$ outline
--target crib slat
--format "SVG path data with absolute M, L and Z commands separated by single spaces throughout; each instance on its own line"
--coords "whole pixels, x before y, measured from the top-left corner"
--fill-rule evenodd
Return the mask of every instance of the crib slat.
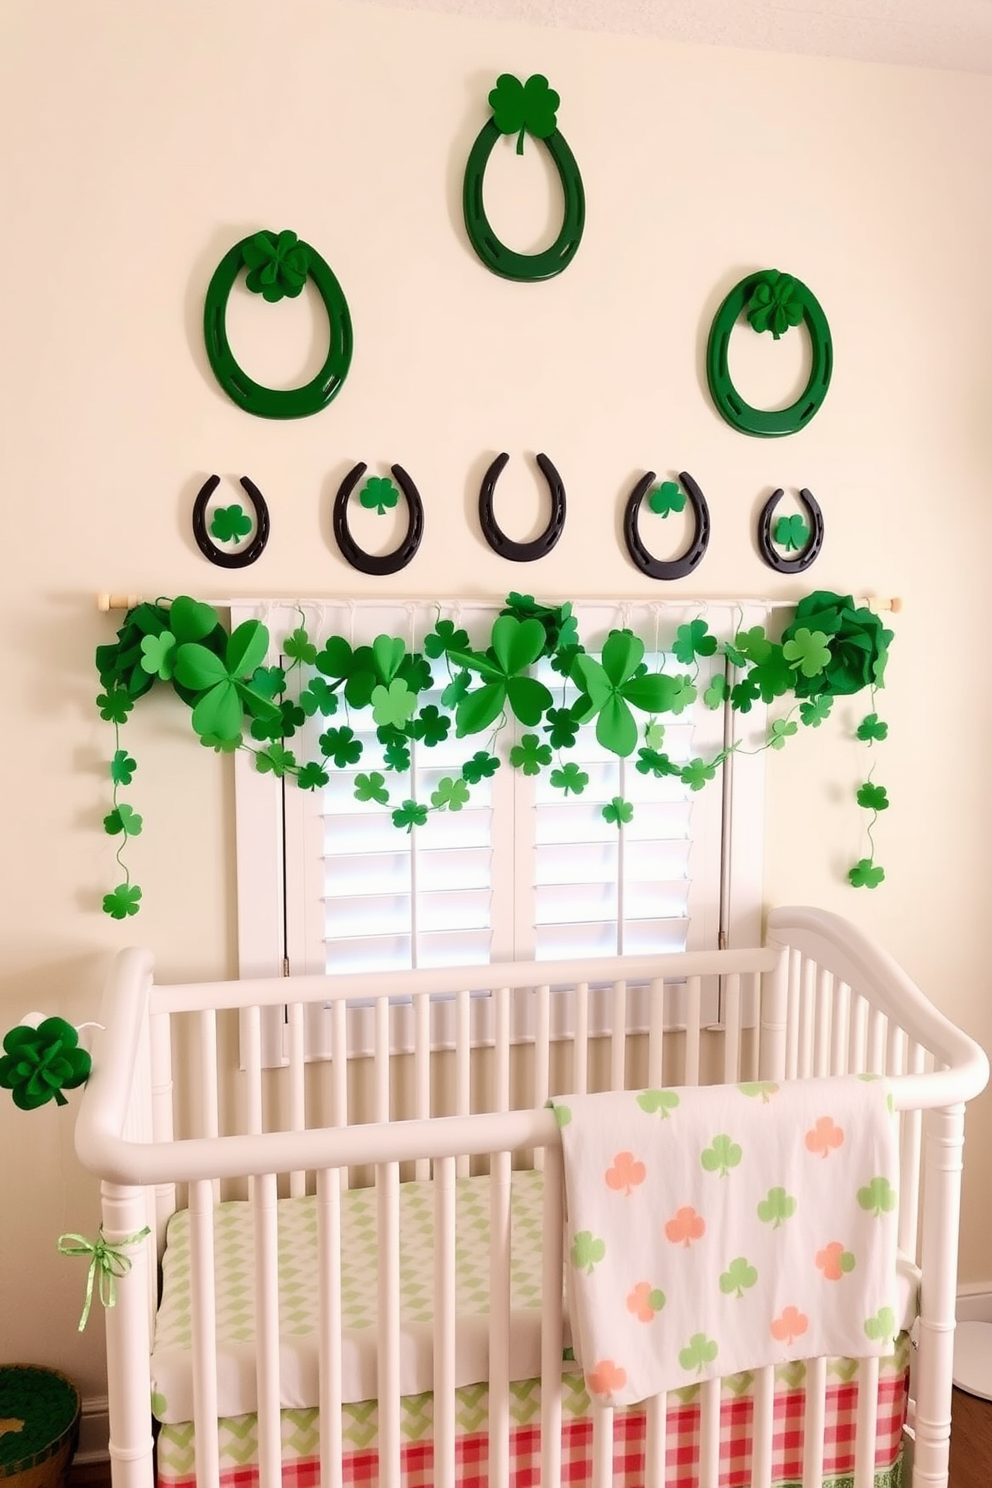
M 787 1039 L 785 1073 L 787 1079 L 797 1078 L 799 1073 L 800 1047 L 802 1015 L 802 989 L 800 953 L 791 947 L 788 953 L 788 986 Z
M 735 973 L 725 978 L 723 1014 L 724 1032 L 724 1064 L 723 1081 L 728 1084 L 737 1082 L 741 1078 L 740 1065 L 741 1002 L 741 977 Z
M 657 1089 L 663 1085 L 664 1036 L 665 996 L 666 991 L 664 978 L 656 978 L 650 983 L 649 998 L 649 1010 L 648 1087 Z
M 400 1488 L 401 1445 L 400 1430 L 400 1405 L 399 1234 L 399 1163 L 387 1162 L 375 1165 L 375 1180 L 378 1233 L 378 1364 L 379 1481 L 383 1488 Z
M 433 1177 L 435 1208 L 434 1259 L 434 1389 L 433 1412 L 434 1446 L 434 1488 L 455 1488 L 455 1352 L 456 1326 L 455 1303 L 455 1192 L 456 1160 L 451 1158 L 435 1159 Z
M 592 1404 L 592 1488 L 612 1488 L 613 1478 L 614 1425 L 614 1409 L 594 1398 Z
M 274 1173 L 255 1177 L 252 1183 L 252 1202 L 255 1254 L 256 1366 L 258 1398 L 258 1451 L 260 1488 L 279 1488 L 281 1481 L 280 1381 L 277 1184 Z
M 296 1002 L 288 1004 L 289 1068 L 290 1092 L 290 1129 L 294 1131 L 306 1130 L 305 1101 L 305 1009 L 302 1003 Z M 295 1170 L 290 1173 L 290 1197 L 302 1197 L 306 1191 L 306 1175 L 304 1170 Z
M 339 1172 L 335 1169 L 321 1169 L 317 1175 L 318 1266 L 321 1488 L 342 1488 L 343 1476 L 342 1373 L 341 1302 L 341 1188 Z
M 774 1366 L 770 1365 L 755 1371 L 753 1418 L 752 1469 L 752 1488 L 771 1488 L 773 1468 L 774 1390 Z
M 588 1090 L 589 985 L 584 981 L 577 984 L 574 995 L 573 1081 L 572 1088 L 576 1094 L 585 1094 Z
M 718 1488 L 719 1481 L 720 1435 L 720 1403 L 721 1381 L 717 1378 L 705 1382 L 700 1389 L 700 1467 L 699 1480 L 700 1488 Z
M 701 980 L 700 976 L 689 976 L 686 980 L 686 1023 L 685 1046 L 685 1073 L 683 1083 L 689 1086 L 695 1086 L 699 1084 L 700 1062 Z
M 331 1007 L 332 1046 L 331 1124 L 338 1128 L 347 1126 L 348 1092 L 347 1025 L 347 1004 L 342 1000 L 336 998 Z M 350 1187 L 350 1174 L 347 1168 L 339 1169 L 341 1186 L 344 1191 Z
M 866 1072 L 880 1074 L 884 1073 L 884 1052 L 886 1044 L 887 1018 L 876 1008 L 871 1008 L 869 1013 L 866 1064 Z
M 546 984 L 534 989 L 536 1008 L 534 1047 L 533 1104 L 537 1110 L 546 1105 L 550 1091 L 550 986 Z M 544 1165 L 546 1149 L 536 1148 L 533 1156 L 534 1168 L 540 1170 Z
M 510 1100 L 510 1029 L 511 997 L 510 988 L 502 987 L 494 990 L 494 1032 L 493 1079 L 494 1111 L 501 1112 L 509 1110 Z
M 799 984 L 799 1029 L 797 1074 L 801 1078 L 809 1078 L 813 1072 L 813 1066 L 815 1035 L 815 965 L 804 957 L 800 963 Z
M 855 1434 L 855 1459 L 854 1488 L 873 1488 L 875 1477 L 879 1360 L 874 1358 L 859 1360 Z
M 467 989 L 461 989 L 456 994 L 456 1115 L 469 1115 L 471 1108 L 471 1060 L 470 997 Z M 457 1176 L 466 1177 L 469 1173 L 469 1160 L 467 1156 L 459 1156 L 457 1163 Z
M 192 1329 L 192 1360 L 195 1454 L 197 1484 L 212 1485 L 219 1482 L 219 1456 L 216 1339 L 216 1303 L 214 1261 L 214 1203 L 212 1180 L 198 1180 L 189 1184 L 190 1262 L 190 1305 Z
M 917 1255 L 920 1191 L 922 1111 L 904 1111 L 900 1118 L 900 1177 L 898 1246 L 901 1252 L 915 1262 Z M 907 1072 L 918 1074 L 925 1069 L 926 1055 L 921 1045 L 911 1040 L 907 1050 Z
M 428 1119 L 431 1113 L 430 1084 L 430 993 L 422 992 L 413 995 L 414 1027 L 414 1108 L 416 1119 Z M 418 1159 L 415 1164 L 414 1177 L 420 1181 L 427 1180 L 430 1175 L 430 1163 L 428 1159 Z
M 510 1488 L 510 1415 L 509 1374 L 511 1239 L 511 1153 L 503 1151 L 493 1154 L 490 1161 L 490 1320 L 489 1353 L 489 1480 L 491 1488 Z
M 390 1050 L 389 999 L 386 995 L 375 998 L 374 1070 L 375 1090 L 374 1108 L 375 1112 L 375 1121 L 388 1123 L 390 1107 Z
M 806 1362 L 806 1377 L 804 1427 L 803 1488 L 821 1488 L 823 1476 L 824 1437 L 826 1413 L 826 1358 L 820 1357 Z
M 841 1076 L 847 1073 L 849 1068 L 847 1061 L 849 1033 L 848 1029 L 851 995 L 850 988 L 845 982 L 836 982 L 834 990 L 834 998 L 831 1028 L 831 1042 L 830 1073 L 834 1076 Z
M 816 990 L 816 1028 L 813 1065 L 814 1075 L 819 1078 L 827 1077 L 830 1065 L 832 1009 L 834 982 L 832 974 L 821 967 L 817 967 L 815 980 Z
M 627 1007 L 626 984 L 622 981 L 617 981 L 613 985 L 610 1045 L 611 1063 L 610 1088 L 614 1091 L 623 1090 L 625 1085 L 626 1046 L 627 1042 Z
M 646 1403 L 645 1478 L 645 1484 L 658 1485 L 663 1488 L 666 1478 L 667 1394 L 652 1396 Z
M 561 1472 L 561 1409 L 563 1233 L 563 1159 L 561 1142 L 545 1149 L 542 1228 L 543 1244 L 542 1288 L 541 1411 L 542 1484 L 559 1485 Z
M 152 1014 L 149 1020 L 150 1034 L 152 1139 L 157 1142 L 171 1142 L 174 1137 L 172 1057 L 170 1016 L 166 1014 Z M 164 1251 L 166 1226 L 176 1207 L 176 1187 L 174 1183 L 159 1184 L 155 1190 L 155 1228 L 157 1254 Z
M 242 1018 L 242 1049 L 245 1066 L 246 1114 L 246 1132 L 250 1135 L 259 1135 L 263 1129 L 261 1038 L 261 1024 L 260 1007 L 256 1005 L 244 1008 Z

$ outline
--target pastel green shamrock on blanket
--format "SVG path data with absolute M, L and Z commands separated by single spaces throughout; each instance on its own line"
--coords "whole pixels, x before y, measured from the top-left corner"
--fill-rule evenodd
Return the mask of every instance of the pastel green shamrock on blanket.
M 775 1228 L 779 1228 L 783 1221 L 791 1217 L 795 1212 L 797 1205 L 796 1199 L 788 1194 L 781 1186 L 770 1189 L 766 1198 L 757 1205 L 758 1216 L 762 1223 L 770 1224 Z
M 578 1270 L 584 1270 L 587 1275 L 591 1275 L 595 1265 L 602 1261 L 606 1253 L 605 1241 L 594 1236 L 590 1231 L 582 1231 L 575 1235 L 572 1245 L 571 1254 L 572 1265 Z
M 657 1114 L 663 1119 L 668 1119 L 671 1112 L 679 1106 L 681 1100 L 675 1091 L 660 1089 L 654 1090 L 650 1089 L 640 1092 L 636 1097 L 637 1105 L 646 1113 L 650 1115 Z
M 729 1135 L 722 1134 L 715 1137 L 710 1147 L 701 1152 L 700 1161 L 703 1169 L 708 1172 L 717 1173 L 722 1177 L 726 1177 L 731 1169 L 740 1165 L 743 1156 L 741 1146 L 733 1142 Z

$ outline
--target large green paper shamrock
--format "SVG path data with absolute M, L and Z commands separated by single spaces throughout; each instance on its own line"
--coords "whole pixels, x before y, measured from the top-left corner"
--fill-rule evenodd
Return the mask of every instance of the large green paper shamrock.
M 229 506 L 217 508 L 213 514 L 209 531 L 218 542 L 231 542 L 237 544 L 252 531 L 252 521 L 240 504 L 235 503 Z
M 513 74 L 501 74 L 488 97 L 496 126 L 500 133 L 508 135 L 518 134 L 516 153 L 522 154 L 525 132 L 538 139 L 548 139 L 557 129 L 556 111 L 560 103 L 560 96 L 549 86 L 547 78 L 539 74 L 532 75 L 523 84 Z
M 524 674 L 543 652 L 546 644 L 545 628 L 538 618 L 531 618 L 521 621 L 510 615 L 500 615 L 492 626 L 490 652 L 483 654 L 477 652 L 449 653 L 449 659 L 456 665 L 477 671 L 483 680 L 482 686 L 466 694 L 456 706 L 456 734 L 460 737 L 488 729 L 507 704 L 520 722 L 530 727 L 536 726 L 553 701 L 551 692 L 544 684 Z
M 603 747 L 620 756 L 629 756 L 637 746 L 638 728 L 631 712 L 631 705 L 649 713 L 668 711 L 683 691 L 681 679 L 662 674 L 645 674 L 640 669 L 645 647 L 643 642 L 629 630 L 612 630 L 603 646 L 601 662 L 586 654 L 577 655 L 573 664 L 571 675 L 583 693 L 573 710 L 581 723 L 596 718 L 596 738 Z
M 309 270 L 309 254 L 306 246 L 300 243 L 295 232 L 284 230 L 274 239 L 266 230 L 256 233 L 244 243 L 243 256 L 247 269 L 246 286 L 251 293 L 260 293 L 267 302 L 275 303 L 284 297 L 295 298 L 302 292 Z
M 268 644 L 268 633 L 259 620 L 247 620 L 237 627 L 228 639 L 223 658 L 198 642 L 183 643 L 178 649 L 175 665 L 175 680 L 200 696 L 193 709 L 192 724 L 198 736 L 209 735 L 222 740 L 234 739 L 241 733 L 245 704 L 259 718 L 279 714 L 273 703 L 252 690 L 246 679 L 264 659 Z
M 396 487 L 388 477 L 370 477 L 365 483 L 359 495 L 360 504 L 367 509 L 374 510 L 381 515 L 398 504 L 399 493 Z
M 76 1088 L 84 1082 L 90 1073 L 91 1063 L 90 1055 L 79 1047 L 77 1030 L 60 1017 L 48 1017 L 35 1027 L 21 1025 L 9 1031 L 3 1039 L 4 1054 L 0 1059 L 0 1087 L 10 1089 L 15 1105 L 24 1110 L 36 1109 L 53 1098 L 59 1106 L 68 1104 L 62 1090 Z
M 793 276 L 769 270 L 760 281 L 756 283 L 746 307 L 746 316 L 755 331 L 760 333 L 770 331 L 776 341 L 792 326 L 800 324 L 803 318 L 803 305 L 801 299 L 795 296 L 795 281 Z
M 855 607 L 853 598 L 817 590 L 799 602 L 793 621 L 783 633 L 783 644 L 791 639 L 800 628 L 821 632 L 828 637 L 831 654 L 823 672 L 812 677 L 800 676 L 795 683 L 796 695 L 802 697 L 815 697 L 825 693 L 835 696 L 852 694 L 867 686 L 882 685 L 892 632 L 885 629 L 878 616 L 866 607 Z

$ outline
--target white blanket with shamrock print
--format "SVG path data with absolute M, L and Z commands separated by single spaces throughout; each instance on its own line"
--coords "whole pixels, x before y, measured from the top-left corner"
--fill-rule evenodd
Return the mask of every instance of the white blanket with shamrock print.
M 573 1334 L 590 1393 L 613 1405 L 630 1404 L 662 1391 L 763 1366 L 819 1356 L 878 1357 L 891 1353 L 898 1320 L 896 1284 L 898 1129 L 885 1081 L 848 1077 L 555 1097 L 564 1150 L 567 1268 Z

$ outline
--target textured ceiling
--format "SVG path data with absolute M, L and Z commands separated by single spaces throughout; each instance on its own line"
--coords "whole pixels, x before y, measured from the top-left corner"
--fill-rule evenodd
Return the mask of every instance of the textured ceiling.
M 475 18 L 529 22 L 536 25 L 647 36 L 681 42 L 709 44 L 992 74 L 992 0 L 373 0 L 377 4 L 445 12 Z

